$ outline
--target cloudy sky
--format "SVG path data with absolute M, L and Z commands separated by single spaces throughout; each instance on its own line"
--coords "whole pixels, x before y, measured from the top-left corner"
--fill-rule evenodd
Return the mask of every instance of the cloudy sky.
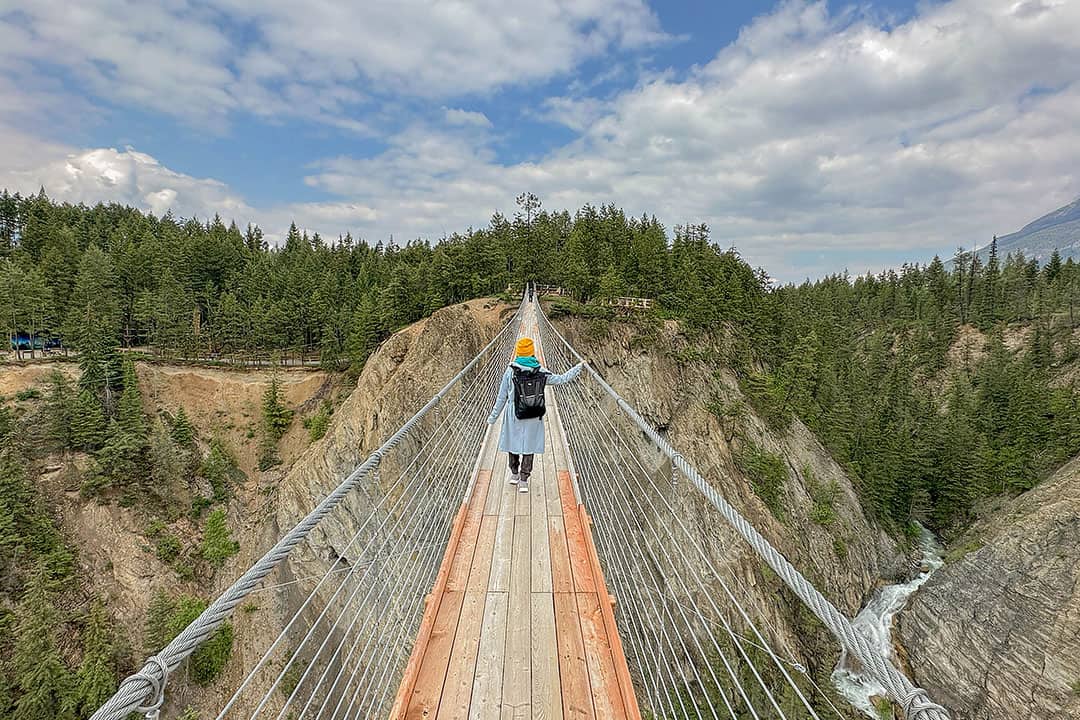
M 873 270 L 990 240 L 1080 196 L 1080 0 L 887 0 L 815 2 L 588 0 L 376 0 L 348 3 L 331 0 L 82 0 L 0 0 L 0 186 L 83 202 L 113 200 L 183 216 L 221 216 L 260 224 L 270 237 L 281 237 L 290 221 L 332 237 L 347 230 L 367 240 L 430 238 L 486 223 L 494 211 L 512 213 L 516 194 L 534 191 L 551 210 L 614 202 L 634 214 L 653 213 L 666 223 L 707 222 L 718 242 L 735 245 L 753 263 L 788 281 L 839 270 Z

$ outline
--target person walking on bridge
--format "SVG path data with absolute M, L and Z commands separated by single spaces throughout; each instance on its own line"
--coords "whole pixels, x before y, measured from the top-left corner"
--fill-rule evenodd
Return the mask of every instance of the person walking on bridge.
M 518 339 L 515 348 L 515 358 L 504 373 L 494 407 L 486 422 L 493 426 L 505 408 L 498 450 L 508 453 L 509 471 L 509 482 L 518 486 L 519 492 L 528 492 L 528 481 L 532 471 L 534 456 L 545 451 L 545 438 L 543 418 L 546 411 L 545 400 L 545 386 L 560 385 L 575 380 L 584 366 L 580 363 L 563 374 L 554 374 L 542 366 L 535 356 L 535 347 L 532 339 L 525 337 Z

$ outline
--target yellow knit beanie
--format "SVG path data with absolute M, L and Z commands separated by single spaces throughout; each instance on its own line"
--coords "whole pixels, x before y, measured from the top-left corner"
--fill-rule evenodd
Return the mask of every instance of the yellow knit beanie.
M 524 357 L 533 356 L 535 352 L 533 340 L 527 337 L 523 337 L 518 340 L 515 347 L 516 357 Z

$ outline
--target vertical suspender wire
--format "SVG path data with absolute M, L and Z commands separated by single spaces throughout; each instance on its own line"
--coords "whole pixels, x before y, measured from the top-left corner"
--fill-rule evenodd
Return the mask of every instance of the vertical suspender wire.
M 949 716 L 945 708 L 930 700 L 925 690 L 916 686 L 870 645 L 867 639 L 854 630 L 847 618 L 841 613 L 718 492 L 653 428 L 592 368 L 586 365 L 594 379 L 618 404 L 623 410 L 679 468 L 691 482 L 802 600 L 840 641 L 888 691 L 891 699 L 900 704 L 911 720 L 948 720 Z M 579 353 L 548 323 L 551 332 L 563 342 L 571 353 L 584 363 Z
M 793 688 L 804 705 L 814 718 L 818 717 L 810 704 L 783 664 L 773 651 L 756 626 L 713 565 L 711 560 L 706 557 L 681 519 L 664 497 L 662 491 L 657 487 L 649 474 L 641 464 L 639 458 L 628 448 L 631 457 L 639 466 L 658 496 L 661 498 L 684 533 L 689 544 L 693 546 L 707 563 L 717 578 L 729 599 L 765 648 L 787 681 Z M 723 615 L 713 602 L 711 594 L 702 585 L 700 579 L 695 574 L 695 579 L 724 625 L 725 629 L 748 664 L 773 705 L 779 710 L 778 705 L 757 670 L 745 652 L 737 635 L 730 627 Z M 618 433 L 605 413 L 604 418 L 613 431 Z M 647 517 L 643 509 L 639 506 L 643 517 Z M 677 542 L 676 538 L 671 536 L 673 541 Z M 609 440 L 613 437 L 609 434 Z

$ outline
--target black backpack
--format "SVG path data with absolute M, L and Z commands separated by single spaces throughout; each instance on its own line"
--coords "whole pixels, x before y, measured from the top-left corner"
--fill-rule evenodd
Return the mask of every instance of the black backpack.
M 543 417 L 546 411 L 545 400 L 545 391 L 547 374 L 539 369 L 525 370 L 513 366 L 514 404 L 514 411 L 517 419 L 530 419 Z

